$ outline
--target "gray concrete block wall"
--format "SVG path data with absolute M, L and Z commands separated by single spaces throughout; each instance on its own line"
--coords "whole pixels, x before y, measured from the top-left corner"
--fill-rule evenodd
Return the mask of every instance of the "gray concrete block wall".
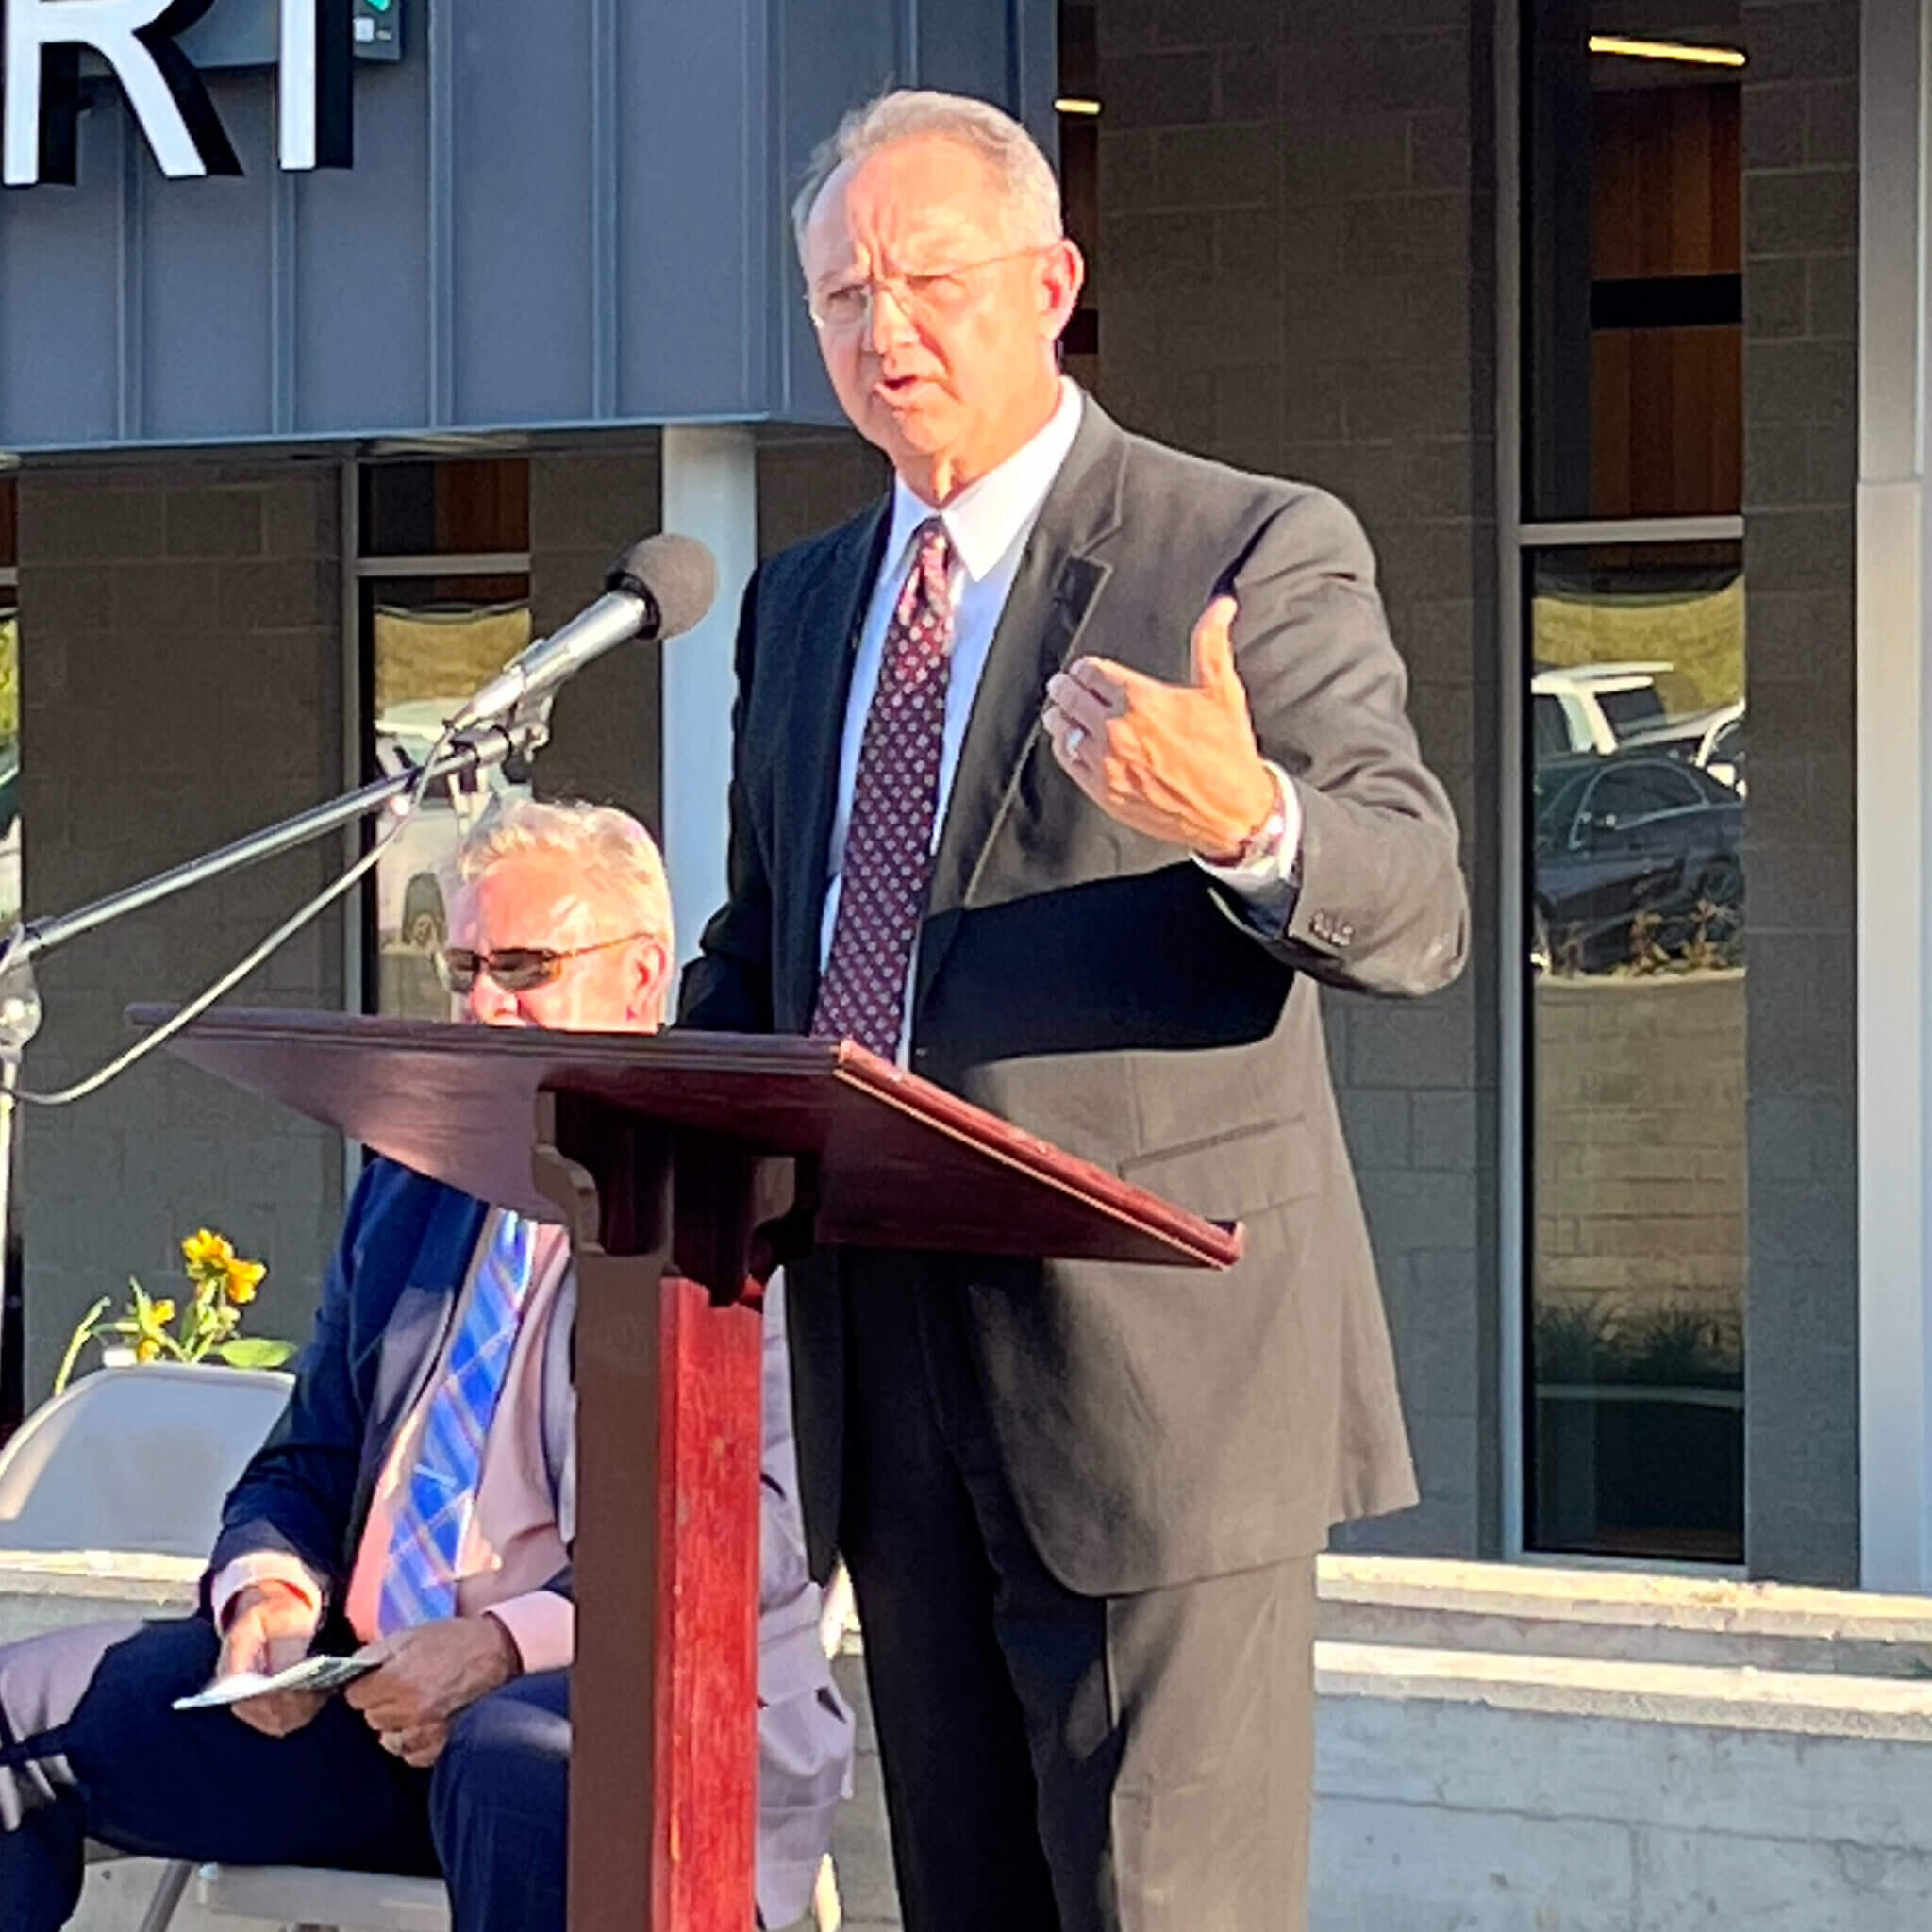
M 23 472 L 19 487 L 25 903 L 30 913 L 65 911 L 335 793 L 343 766 L 338 475 L 334 466 L 209 461 Z M 338 1138 L 162 1057 L 72 1108 L 27 1110 L 22 1141 L 28 1401 L 43 1396 L 73 1324 L 98 1294 L 124 1295 L 130 1272 L 158 1293 L 179 1283 L 178 1238 L 206 1223 L 272 1267 L 249 1326 L 264 1334 L 305 1335 L 342 1201 Z M 45 1023 L 27 1058 L 27 1086 L 46 1091 L 85 1075 L 129 1042 L 122 1009 L 132 999 L 185 999 L 231 963 L 340 867 L 343 848 L 335 841 L 246 871 L 75 942 L 42 962 Z M 344 985 L 341 924 L 326 915 L 250 978 L 236 998 L 258 1006 L 340 1008 Z
M 608 567 L 629 545 L 661 528 L 661 479 L 658 437 L 653 433 L 576 452 L 538 455 L 530 460 L 531 580 L 533 624 L 539 636 L 566 622 L 601 593 Z M 659 646 L 648 642 L 609 653 L 569 681 L 558 696 L 553 741 L 537 761 L 537 789 L 545 797 L 583 797 L 622 806 L 656 831 L 661 828 Z
M 1455 796 L 1476 899 L 1474 963 L 1460 986 L 1414 1008 L 1328 998 L 1328 1041 L 1390 1307 L 1425 1499 L 1416 1511 L 1345 1534 L 1348 1546 L 1464 1554 L 1495 1547 L 1495 1271 L 1496 733 L 1492 179 L 1488 8 L 1436 0 L 1279 6 L 1269 0 L 1098 0 L 1101 131 L 1098 234 L 1090 236 L 1101 401 L 1130 426 L 1245 467 L 1311 480 L 1338 491 L 1362 517 L 1377 551 L 1392 628 L 1412 674 L 1412 708 L 1427 756 Z
M 1743 89 L 1747 663 L 1752 774 L 1746 822 L 1750 1215 L 1746 1342 L 1747 1558 L 1754 1574 L 1801 1581 L 1856 1583 L 1858 1564 L 1857 1195 L 1856 1158 L 1856 816 L 1854 625 L 1859 9 L 1855 0 L 1766 0 L 1741 8 L 1741 30 L 1750 59 Z
M 883 456 L 854 432 L 771 428 L 760 431 L 757 452 L 758 551 L 766 558 L 841 522 L 879 496 L 889 486 L 891 475 Z

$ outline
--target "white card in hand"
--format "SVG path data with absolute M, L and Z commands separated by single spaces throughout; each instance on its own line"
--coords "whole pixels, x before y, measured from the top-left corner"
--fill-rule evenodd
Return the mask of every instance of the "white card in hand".
M 172 1707 L 178 1711 L 222 1707 L 258 1696 L 291 1690 L 329 1692 L 340 1689 L 377 1667 L 383 1659 L 381 1651 L 370 1647 L 350 1656 L 319 1656 L 308 1657 L 274 1674 L 241 1673 L 215 1679 L 198 1692 L 175 1700 Z

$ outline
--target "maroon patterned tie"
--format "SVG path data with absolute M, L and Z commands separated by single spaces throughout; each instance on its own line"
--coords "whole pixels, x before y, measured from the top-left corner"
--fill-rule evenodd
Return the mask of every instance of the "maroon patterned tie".
M 887 629 L 880 671 L 864 726 L 843 855 L 841 891 L 829 957 L 820 984 L 811 1030 L 815 1036 L 847 1036 L 889 1059 L 898 1053 L 910 965 L 930 882 L 953 625 L 949 583 L 951 547 L 942 521 L 933 517 L 918 526 L 916 554 Z

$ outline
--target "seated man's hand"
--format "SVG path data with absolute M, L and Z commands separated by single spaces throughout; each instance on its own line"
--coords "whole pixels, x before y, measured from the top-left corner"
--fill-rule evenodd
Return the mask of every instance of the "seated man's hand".
M 224 1676 L 242 1673 L 272 1674 L 302 1659 L 308 1653 L 318 1622 L 314 1607 L 301 1592 L 281 1582 L 263 1582 L 243 1588 L 229 1606 L 217 1674 Z M 231 1707 L 234 1716 L 271 1738 L 286 1736 L 307 1725 L 323 1707 L 324 1695 L 312 1692 L 287 1691 L 243 1700 Z
M 462 1709 L 521 1674 L 522 1660 L 507 1625 L 492 1616 L 442 1619 L 405 1630 L 391 1640 L 383 1665 L 348 1686 L 343 1694 L 377 1733 L 382 1746 L 414 1767 L 427 1768 L 441 1756 L 451 1722 Z

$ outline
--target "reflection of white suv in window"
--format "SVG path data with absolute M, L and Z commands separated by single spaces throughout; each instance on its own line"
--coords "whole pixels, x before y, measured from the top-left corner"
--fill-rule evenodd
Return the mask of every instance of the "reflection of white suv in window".
M 1699 767 L 1743 796 L 1747 791 L 1744 731 L 1745 700 L 1740 699 L 1703 711 L 1670 720 L 1633 735 L 1630 746 L 1667 752 Z
M 1656 680 L 1674 668 L 1668 661 L 1626 661 L 1536 670 L 1531 680 L 1531 751 L 1536 761 L 1580 752 L 1609 754 L 1634 736 L 1663 722 L 1667 712 Z

